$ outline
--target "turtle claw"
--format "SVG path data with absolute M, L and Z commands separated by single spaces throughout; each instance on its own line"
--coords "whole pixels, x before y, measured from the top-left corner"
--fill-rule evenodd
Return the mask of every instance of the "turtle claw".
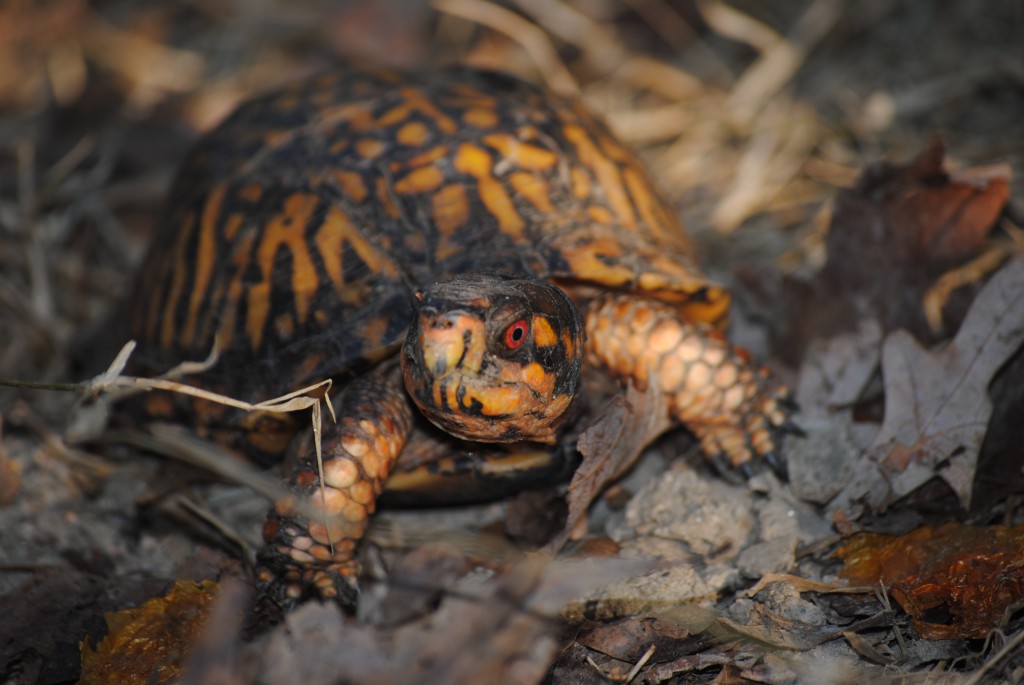
M 807 436 L 806 431 L 790 418 L 788 417 L 783 423 L 778 426 L 778 430 L 782 433 L 787 434 L 794 435 L 802 438 Z
M 717 474 L 726 481 L 733 485 L 742 485 L 745 479 L 740 477 L 737 471 L 737 465 L 743 470 L 744 476 L 750 478 L 746 468 L 753 468 L 752 462 L 748 461 L 740 465 L 734 464 L 727 453 L 719 451 L 712 455 L 707 455 L 707 460 L 711 465 Z
M 788 467 L 786 461 L 775 452 L 768 452 L 761 457 L 772 471 L 781 481 L 786 482 L 789 480 Z
M 748 480 L 752 478 L 756 475 L 757 469 L 752 461 L 745 461 L 740 464 L 739 467 L 744 476 Z
M 779 407 L 785 411 L 787 415 L 790 414 L 799 412 L 800 408 L 798 403 L 792 395 L 787 392 L 787 393 L 781 395 L 775 399 L 775 401 Z

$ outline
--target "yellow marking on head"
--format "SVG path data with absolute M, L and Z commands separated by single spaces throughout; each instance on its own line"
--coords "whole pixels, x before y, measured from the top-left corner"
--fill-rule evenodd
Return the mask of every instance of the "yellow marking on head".
M 571 332 L 567 329 L 562 331 L 561 337 L 563 346 L 565 352 L 566 358 L 570 359 L 574 357 L 576 353 L 575 346 Z
M 401 126 L 395 135 L 396 139 L 400 144 L 413 147 L 419 147 L 425 144 L 429 139 L 431 133 L 429 128 L 423 123 L 419 121 L 412 121 Z
M 458 399 L 458 385 L 455 383 L 449 383 L 445 385 L 445 399 L 449 408 L 456 411 L 460 411 L 461 409 Z
M 175 317 L 178 303 L 183 291 L 190 264 L 186 256 L 186 249 L 196 222 L 196 218 L 194 212 L 189 212 L 184 218 L 180 233 L 175 248 L 175 252 L 172 269 L 173 275 L 169 293 L 166 300 L 161 305 L 162 319 L 160 346 L 164 349 L 171 349 L 175 339 L 176 327 Z
M 543 396 L 549 395 L 553 392 L 555 380 L 555 374 L 546 372 L 544 368 L 537 362 L 532 362 L 522 368 L 521 376 L 523 381 L 535 392 Z
M 575 146 L 581 163 L 593 170 L 599 184 L 613 212 L 623 226 L 629 228 L 636 227 L 636 218 L 629 196 L 623 185 L 617 165 L 601 153 L 584 129 L 577 125 L 567 125 L 564 129 L 566 138 Z
M 216 240 L 217 222 L 227 190 L 227 185 L 223 184 L 212 189 L 207 198 L 201 214 L 199 226 L 198 243 L 194 261 L 194 274 L 186 321 L 181 332 L 180 344 L 183 349 L 190 348 L 194 339 L 198 319 L 199 309 L 208 293 L 208 289 L 216 257 Z
M 358 155 L 365 159 L 373 159 L 378 157 L 384 153 L 386 149 L 386 144 L 381 140 L 373 138 L 358 139 L 355 144 L 355 149 Z
M 574 196 L 579 199 L 587 199 L 590 194 L 592 186 L 590 175 L 586 170 L 580 167 L 573 167 L 570 172 L 573 191 Z
M 353 200 L 356 204 L 362 204 L 365 200 L 369 192 L 363 179 L 362 175 L 357 172 L 340 170 L 335 170 L 332 172 L 334 177 L 341 187 L 346 196 Z
M 444 180 L 444 175 L 440 168 L 433 166 L 429 166 L 416 169 L 394 183 L 394 190 L 400 194 L 426 193 L 439 187 Z
M 587 213 L 592 220 L 603 225 L 609 225 L 612 221 L 612 214 L 605 208 L 598 205 L 592 205 L 587 208 Z
M 557 154 L 545 148 L 524 142 L 508 133 L 495 133 L 483 136 L 483 142 L 518 167 L 530 171 L 546 171 L 552 169 L 558 162 Z
M 243 201 L 250 203 L 255 203 L 260 200 L 263 194 L 263 187 L 257 183 L 250 183 L 241 187 L 238 191 L 237 196 Z
M 485 207 L 497 221 L 502 232 L 515 238 L 522 238 L 525 223 L 516 210 L 511 198 L 501 183 L 492 174 L 492 156 L 478 146 L 467 144 L 460 145 L 454 160 L 455 170 L 476 178 L 478 185 L 478 192 Z
M 522 392 L 519 388 L 507 386 L 493 386 L 484 388 L 474 388 L 467 396 L 467 404 L 471 403 L 472 399 L 478 400 L 482 406 L 481 413 L 487 416 L 494 416 L 515 414 L 519 413 L 521 406 Z
M 542 315 L 534 315 L 531 322 L 531 326 L 535 345 L 539 347 L 546 347 L 555 345 L 558 341 L 558 337 L 547 318 Z
M 518 171 L 512 173 L 509 178 L 512 188 L 539 211 L 547 215 L 555 215 L 555 210 L 551 200 L 549 187 L 545 179 L 528 172 Z
M 498 114 L 493 109 L 489 109 L 481 107 L 474 107 L 466 111 L 462 117 L 463 121 L 468 125 L 478 128 L 484 129 L 496 127 L 500 121 Z
M 462 184 L 452 183 L 441 188 L 431 196 L 431 215 L 438 232 L 443 236 L 450 236 L 467 222 L 470 210 L 465 188 Z

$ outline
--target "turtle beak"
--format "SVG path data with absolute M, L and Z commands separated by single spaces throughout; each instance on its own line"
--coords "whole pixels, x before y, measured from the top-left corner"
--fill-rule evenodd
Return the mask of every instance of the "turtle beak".
M 422 307 L 418 314 L 418 344 L 422 357 L 424 370 L 435 378 L 441 378 L 455 371 L 462 363 L 466 355 L 469 332 L 459 322 L 466 316 L 464 312 L 458 311 L 439 312 L 431 307 Z

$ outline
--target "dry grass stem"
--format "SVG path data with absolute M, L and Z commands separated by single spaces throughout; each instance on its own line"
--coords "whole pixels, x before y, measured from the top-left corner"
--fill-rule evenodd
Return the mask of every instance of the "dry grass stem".
M 507 36 L 521 46 L 537 66 L 539 72 L 549 87 L 554 91 L 563 95 L 576 95 L 579 91 L 579 86 L 575 79 L 564 65 L 546 33 L 537 26 L 512 11 L 485 0 L 432 0 L 432 6 L 439 11 L 482 25 Z
M 991 243 L 982 254 L 963 265 L 945 273 L 926 291 L 922 306 L 930 331 L 937 336 L 944 333 L 943 311 L 952 293 L 959 288 L 972 283 L 977 283 L 996 270 L 1013 255 L 1024 253 L 1024 247 L 1007 241 Z

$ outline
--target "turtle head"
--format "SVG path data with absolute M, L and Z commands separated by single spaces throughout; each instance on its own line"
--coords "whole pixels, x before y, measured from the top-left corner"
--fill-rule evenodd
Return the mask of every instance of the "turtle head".
M 428 419 L 448 433 L 463 439 L 485 442 L 511 442 L 523 440 L 554 442 L 558 425 L 572 402 L 579 379 L 583 350 L 583 328 L 579 312 L 563 291 L 542 281 L 491 275 L 463 275 L 415 293 L 413 319 L 401 356 L 405 384 L 414 402 Z

